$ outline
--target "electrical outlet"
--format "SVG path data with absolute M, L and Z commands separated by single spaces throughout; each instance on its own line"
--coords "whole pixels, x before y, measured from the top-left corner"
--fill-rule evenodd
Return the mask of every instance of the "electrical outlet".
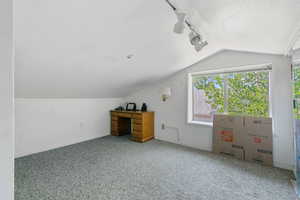
M 161 125 L 161 129 L 164 130 L 165 128 L 165 124 L 163 122 Z

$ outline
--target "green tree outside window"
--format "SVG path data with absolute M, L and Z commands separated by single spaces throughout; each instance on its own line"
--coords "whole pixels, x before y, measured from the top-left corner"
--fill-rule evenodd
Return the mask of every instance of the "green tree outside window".
M 262 117 L 269 117 L 269 71 L 254 71 L 256 72 L 251 72 L 233 73 L 203 76 L 193 76 L 193 86 L 199 90 L 203 90 L 208 98 L 207 103 L 211 105 L 214 110 L 218 113 L 226 113 L 234 115 L 244 115 Z
M 294 79 L 294 115 L 296 119 L 300 119 L 300 67 L 294 67 L 293 73 Z

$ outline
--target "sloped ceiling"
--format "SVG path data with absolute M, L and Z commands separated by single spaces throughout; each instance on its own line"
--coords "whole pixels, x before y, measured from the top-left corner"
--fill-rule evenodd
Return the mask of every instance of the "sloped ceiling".
M 210 44 L 200 53 L 196 53 L 188 41 L 188 31 L 181 35 L 177 35 L 172 32 L 173 26 L 176 21 L 175 15 L 163 0 L 142 1 L 138 0 L 108 1 L 84 0 L 15 0 L 16 69 L 15 78 L 16 97 L 31 98 L 90 98 L 121 97 L 146 84 L 150 84 L 160 79 L 186 67 L 213 53 L 225 48 L 230 49 L 271 53 L 283 53 L 287 47 L 287 43 L 299 21 L 300 2 L 296 0 L 200 0 L 172 1 L 177 7 L 187 12 L 191 21 L 204 35 Z
M 294 60 L 299 61 L 300 59 L 300 46 L 299 48 L 293 51 L 293 55 L 292 55 Z
M 292 49 L 296 50 L 300 50 L 300 37 L 295 43 L 294 48 Z

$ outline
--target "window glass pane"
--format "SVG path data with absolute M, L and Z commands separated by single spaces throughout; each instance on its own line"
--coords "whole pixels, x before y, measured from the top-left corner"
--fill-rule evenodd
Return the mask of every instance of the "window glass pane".
M 293 68 L 294 82 L 294 111 L 295 117 L 296 119 L 300 119 L 300 67 L 295 67 Z
M 242 115 L 262 117 L 269 117 L 269 71 L 254 71 L 250 72 L 243 72 L 220 74 L 216 75 L 194 76 L 193 79 L 193 121 L 212 122 L 214 113 L 225 113 L 235 115 Z M 295 81 L 295 96 L 298 100 L 298 107 L 294 109 L 300 118 L 300 69 L 298 68 L 298 74 L 297 81 Z
M 224 87 L 223 76 L 221 75 L 213 75 L 211 76 L 203 76 L 193 77 L 193 120 L 196 121 L 208 122 L 212 122 L 214 113 L 223 113 L 224 111 Z
M 228 113 L 230 114 L 245 115 L 261 117 L 269 117 L 269 72 L 263 71 L 258 71 L 256 72 L 251 72 L 235 73 L 227 74 L 228 94 Z

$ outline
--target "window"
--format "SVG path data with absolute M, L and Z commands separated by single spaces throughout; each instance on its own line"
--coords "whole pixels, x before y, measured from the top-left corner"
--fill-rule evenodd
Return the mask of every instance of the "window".
M 236 69 L 221 72 L 201 73 L 190 74 L 189 83 L 190 90 L 189 101 L 190 104 L 189 109 L 189 122 L 199 122 L 211 124 L 213 120 L 213 115 L 216 113 L 224 113 L 232 115 L 244 115 L 262 117 L 269 117 L 269 79 L 270 65 L 253 69 L 236 70 Z
M 293 90 L 294 96 L 293 94 L 294 100 L 294 118 L 298 120 L 300 119 L 300 61 L 299 63 L 294 65 L 293 70 L 293 80 L 294 85 Z

